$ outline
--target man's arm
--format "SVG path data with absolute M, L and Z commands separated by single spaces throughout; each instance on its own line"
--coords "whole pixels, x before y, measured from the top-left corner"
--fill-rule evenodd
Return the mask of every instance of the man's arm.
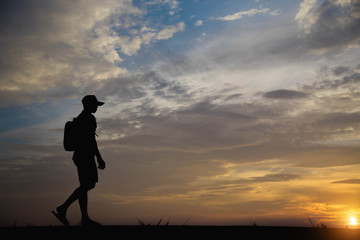
M 95 142 L 95 154 L 97 159 L 98 165 L 99 163 L 98 168 L 103 170 L 104 168 L 105 170 L 105 163 L 98 149 L 98 147 L 96 141 Z

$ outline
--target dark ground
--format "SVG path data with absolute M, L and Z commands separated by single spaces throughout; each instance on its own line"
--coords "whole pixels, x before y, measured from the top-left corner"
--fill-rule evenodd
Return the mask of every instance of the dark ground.
M 13 239 L 18 237 L 30 239 L 69 239 L 73 240 L 77 238 L 81 240 L 88 238 L 89 239 L 142 239 L 178 239 L 183 238 L 220 239 L 262 239 L 277 240 L 281 239 L 292 240 L 302 239 L 307 240 L 360 240 L 360 229 L 346 229 L 324 228 L 281 227 L 261 227 L 239 226 L 102 226 L 98 228 L 89 229 L 78 226 L 63 227 L 63 226 L 46 226 L 42 227 L 12 227 L 0 228 L 1 235 Z

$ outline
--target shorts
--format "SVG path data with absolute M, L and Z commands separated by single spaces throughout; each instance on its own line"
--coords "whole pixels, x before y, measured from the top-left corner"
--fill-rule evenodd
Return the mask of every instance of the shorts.
M 97 181 L 98 183 L 98 172 L 94 157 L 95 156 L 82 156 L 74 161 L 77 167 L 78 176 L 80 184 L 80 186 L 89 186 L 94 185 Z

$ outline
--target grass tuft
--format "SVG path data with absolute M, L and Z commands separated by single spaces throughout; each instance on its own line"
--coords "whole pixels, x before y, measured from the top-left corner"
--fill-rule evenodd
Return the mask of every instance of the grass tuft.
M 163 223 L 163 218 L 161 218 L 155 223 L 157 224 L 146 223 L 141 219 L 137 217 L 136 216 L 137 222 L 138 220 L 139 225 L 144 226 L 161 226 L 162 221 Z M 182 226 L 186 226 L 187 222 L 188 223 L 191 218 L 190 216 L 182 225 Z M 169 226 L 170 222 L 169 218 L 164 224 L 163 226 Z

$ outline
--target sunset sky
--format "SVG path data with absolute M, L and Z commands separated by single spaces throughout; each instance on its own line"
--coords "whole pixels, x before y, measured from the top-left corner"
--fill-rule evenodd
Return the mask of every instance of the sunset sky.
M 105 171 L 99 171 L 99 183 L 89 194 L 89 216 L 103 224 L 138 224 L 137 218 L 153 225 L 161 218 L 170 224 L 243 225 L 309 226 L 322 223 L 330 227 L 346 227 L 351 217 L 360 218 L 360 0 L 147 0 L 37 0 L 7 0 L 0 3 L 0 226 L 23 225 L 60 225 L 50 212 L 66 199 L 79 184 L 71 153 L 64 150 L 62 144 L 64 124 L 82 111 L 81 98 L 94 93 L 100 101 L 106 102 L 95 115 L 98 123 L 98 146 L 107 165 Z M 69 224 L 79 224 L 81 216 L 76 202 L 68 211 Z

